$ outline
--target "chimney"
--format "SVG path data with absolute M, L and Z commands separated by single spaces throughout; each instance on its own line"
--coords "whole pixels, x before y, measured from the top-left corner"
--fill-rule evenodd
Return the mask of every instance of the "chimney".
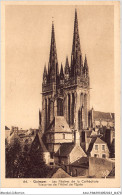
M 80 145 L 80 135 L 78 131 L 79 130 L 74 130 L 74 144 L 76 145 Z

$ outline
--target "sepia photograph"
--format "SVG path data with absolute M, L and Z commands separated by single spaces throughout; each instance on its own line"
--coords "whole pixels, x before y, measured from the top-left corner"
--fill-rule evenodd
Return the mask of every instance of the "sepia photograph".
M 2 129 L 4 135 L 2 144 L 4 148 L 4 173 L 5 179 L 27 179 L 67 179 L 79 179 L 80 182 L 83 179 L 102 179 L 106 181 L 113 181 L 116 177 L 116 139 L 119 143 L 120 126 L 116 120 L 117 113 L 116 112 L 117 108 L 116 101 L 120 101 L 115 97 L 120 94 L 116 90 L 116 68 L 119 64 L 116 65 L 115 48 L 115 4 L 80 4 L 76 3 L 60 4 L 37 4 L 33 2 L 32 4 L 5 4 L 5 10 L 4 21 L 5 31 L 4 35 L 5 39 L 4 45 L 5 59 L 5 63 L 4 70 L 5 74 L 4 85 L 5 85 L 4 92 L 5 101 L 4 110 L 4 129 Z

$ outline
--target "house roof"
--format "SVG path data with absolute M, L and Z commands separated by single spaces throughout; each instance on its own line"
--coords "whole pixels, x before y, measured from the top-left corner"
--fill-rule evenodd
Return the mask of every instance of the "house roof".
M 75 152 L 75 157 L 78 156 L 76 157 L 82 156 L 86 156 L 85 152 L 83 150 L 80 145 L 72 143 L 63 143 L 59 149 L 56 153 L 55 156 L 66 157 L 71 153 L 73 149 L 75 149 L 74 154 Z
M 38 135 L 39 141 L 42 148 L 43 152 L 48 152 L 48 150 L 47 150 L 45 145 L 44 144 L 42 140 L 42 133 L 40 132 L 36 135 Z
M 104 120 L 114 120 L 114 118 L 115 114 L 113 113 L 109 113 L 97 111 L 93 111 L 93 118 L 96 120 L 101 120 L 99 119 Z
M 92 150 L 93 146 L 95 143 L 98 144 L 106 144 L 106 142 L 105 142 L 101 139 L 98 137 L 93 137 L 91 140 L 91 141 L 89 145 L 89 147 L 87 151 L 87 155 L 88 153 L 89 155 Z
M 11 130 L 6 126 L 5 126 L 5 130 Z
M 102 144 L 106 144 L 103 140 L 98 137 L 97 136 L 95 143 Z
M 38 132 L 39 133 L 36 133 L 35 137 L 32 143 L 33 147 L 35 144 L 39 144 L 42 151 L 44 152 L 48 152 L 48 150 L 47 150 L 45 145 L 44 144 L 42 140 L 42 134 Z
M 52 121 L 47 130 L 47 132 L 65 132 L 72 133 L 72 131 L 69 126 L 68 123 L 67 123 L 65 118 L 63 117 L 65 116 L 55 116 L 54 120 Z
M 87 168 L 89 164 L 89 158 L 87 157 L 81 157 L 81 158 L 72 163 L 71 166 L 83 166 Z
M 48 175 L 48 178 L 67 178 L 72 177 L 67 173 L 60 167 L 55 167 L 57 168 L 53 168 Z
M 68 156 L 74 147 L 75 146 L 74 143 L 63 143 L 59 149 L 56 153 L 55 156 Z

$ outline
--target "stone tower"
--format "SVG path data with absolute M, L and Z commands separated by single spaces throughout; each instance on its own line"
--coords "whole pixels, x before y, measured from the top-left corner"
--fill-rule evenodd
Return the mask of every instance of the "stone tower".
M 55 116 L 64 116 L 64 117 L 71 128 L 77 130 L 88 129 L 88 118 L 90 95 L 90 85 L 89 70 L 87 61 L 87 57 L 85 55 L 84 64 L 81 50 L 79 34 L 78 25 L 77 11 L 75 9 L 74 32 L 73 37 L 73 41 L 71 57 L 71 62 L 69 66 L 68 56 L 66 57 L 66 61 L 64 69 L 61 63 L 61 68 L 59 73 L 57 54 L 55 36 L 54 25 L 52 22 L 51 44 L 50 49 L 50 53 L 48 67 L 48 71 L 45 64 L 43 76 L 42 91 L 42 131 L 45 132 Z
M 79 130 L 86 129 L 88 126 L 88 113 L 89 109 L 90 93 L 89 89 L 90 85 L 89 78 L 89 72 L 87 60 L 86 56 L 83 64 L 83 60 L 81 51 L 79 34 L 78 25 L 77 11 L 75 10 L 74 30 L 73 39 L 72 51 L 71 58 L 71 65 L 69 68 L 68 59 L 66 59 L 65 72 L 66 76 L 65 77 L 64 96 L 64 115 L 70 127 L 77 129 L 75 130 Z
M 47 128 L 54 118 L 54 116 L 61 115 L 63 115 L 63 91 L 64 78 L 63 67 L 61 64 L 61 69 L 59 74 L 59 71 L 58 64 L 56 47 L 55 34 L 54 27 L 54 23 L 52 23 L 51 43 L 50 49 L 50 53 L 48 67 L 48 72 L 45 65 L 44 70 L 43 76 L 42 91 L 42 128 L 43 132 L 46 131 Z

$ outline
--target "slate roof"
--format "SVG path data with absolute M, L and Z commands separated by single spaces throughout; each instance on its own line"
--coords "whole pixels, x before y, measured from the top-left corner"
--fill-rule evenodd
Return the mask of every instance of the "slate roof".
M 40 132 L 37 134 L 38 136 L 41 147 L 43 151 L 44 152 L 48 152 L 48 150 L 47 150 L 45 145 L 44 144 L 42 140 L 42 134 Z
M 72 177 L 67 173 L 60 167 L 55 167 L 57 168 L 53 168 L 50 172 L 47 177 L 50 178 L 67 178 Z
M 68 123 L 67 123 L 65 118 L 63 117 L 65 116 L 55 116 L 54 120 L 52 121 L 47 130 L 47 132 L 65 132 L 72 133 L 72 131 L 69 126 Z
M 97 111 L 93 111 L 93 118 L 96 120 L 101 120 L 99 119 L 104 120 L 108 120 L 113 121 L 115 116 L 115 114 L 113 113 L 109 113 Z
M 75 143 L 63 143 L 59 149 L 56 153 L 55 156 L 68 156 L 71 152 L 75 145 L 73 144 Z
M 77 145 L 74 144 L 74 143 L 63 143 L 59 149 L 55 154 L 55 156 L 66 157 L 71 153 L 74 148 L 75 148 L 76 151 L 74 152 L 78 153 L 76 154 L 82 156 L 86 156 L 85 152 L 83 150 L 80 145 L 75 144 Z
M 44 144 L 42 140 L 42 134 L 40 133 L 36 133 L 35 137 L 32 143 L 33 146 L 38 145 L 36 144 L 40 145 L 41 150 L 44 152 L 48 152 L 48 150 L 47 150 L 45 145 Z
M 11 130 L 6 126 L 5 126 L 5 130 Z
M 95 142 L 95 143 L 102 144 L 106 144 L 103 140 L 98 137 L 97 138 Z
M 80 167 L 78 166 L 83 167 L 84 167 L 88 168 L 89 164 L 89 158 L 87 157 L 81 157 L 81 158 L 72 163 L 71 166 L 73 166 Z

